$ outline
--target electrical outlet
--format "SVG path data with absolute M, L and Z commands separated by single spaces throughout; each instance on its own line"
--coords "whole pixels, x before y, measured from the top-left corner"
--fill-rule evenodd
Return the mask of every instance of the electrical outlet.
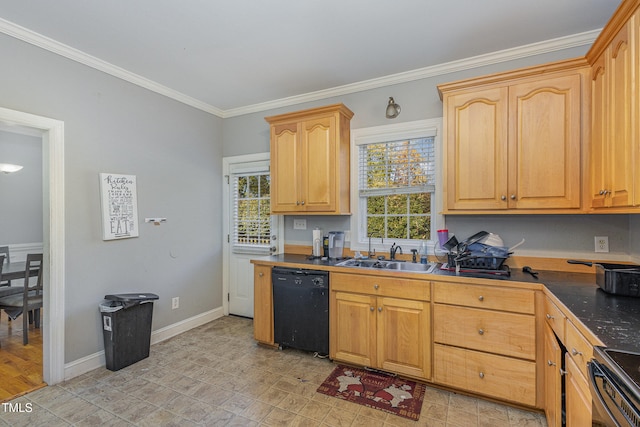
M 604 253 L 608 253 L 609 251 L 609 243 L 608 236 L 596 236 L 594 237 L 595 241 L 595 252 Z
M 307 228 L 307 223 L 306 219 L 294 219 L 293 225 L 293 229 L 298 230 L 306 230 Z
M 173 297 L 172 300 L 172 309 L 178 309 L 179 307 L 179 297 Z

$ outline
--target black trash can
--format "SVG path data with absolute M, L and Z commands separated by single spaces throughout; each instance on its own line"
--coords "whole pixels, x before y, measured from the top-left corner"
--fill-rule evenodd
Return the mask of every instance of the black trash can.
M 112 371 L 116 371 L 144 359 L 149 356 L 153 301 L 159 299 L 157 295 L 150 293 L 130 293 L 124 294 L 105 295 L 105 301 L 100 306 L 100 311 L 102 316 L 104 344 L 106 361 L 106 368 Z

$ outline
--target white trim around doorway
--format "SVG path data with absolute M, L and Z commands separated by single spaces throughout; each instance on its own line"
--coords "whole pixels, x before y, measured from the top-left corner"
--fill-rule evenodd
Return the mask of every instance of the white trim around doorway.
M 64 322 L 65 308 L 65 242 L 64 151 L 64 122 L 53 119 L 0 107 L 0 122 L 9 129 L 14 126 L 18 129 L 25 128 L 41 132 L 43 148 L 43 230 L 44 280 L 45 284 L 43 326 L 43 380 L 51 386 L 64 380 L 64 336 L 65 326 Z

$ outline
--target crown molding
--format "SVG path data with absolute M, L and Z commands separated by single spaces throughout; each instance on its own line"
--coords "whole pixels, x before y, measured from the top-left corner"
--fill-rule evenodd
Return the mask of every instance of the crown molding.
M 418 80 L 480 67 L 571 48 L 590 45 L 595 41 L 601 30 L 590 31 L 531 44 L 440 64 L 369 80 L 328 89 L 237 108 L 225 110 L 224 117 L 231 117 L 329 98 Z
M 590 45 L 595 41 L 601 29 L 581 33 L 481 55 L 391 75 L 281 99 L 225 110 L 216 107 L 107 62 L 11 22 L 0 18 L 0 32 L 108 74 L 224 119 L 228 118 L 354 93 L 413 81 L 523 58 L 581 46 Z
M 108 74 L 128 82 L 173 99 L 182 103 L 220 117 L 224 116 L 224 111 L 216 107 L 162 85 L 156 82 L 126 70 L 57 41 L 6 20 L 0 18 L 0 32 L 46 50 Z

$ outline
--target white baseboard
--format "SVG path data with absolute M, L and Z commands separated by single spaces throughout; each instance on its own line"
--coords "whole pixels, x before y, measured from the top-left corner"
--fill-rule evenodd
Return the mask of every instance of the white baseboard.
M 151 346 L 192 329 L 217 319 L 223 317 L 223 308 L 220 307 L 184 320 L 152 332 L 151 337 Z M 103 350 L 68 363 L 64 366 L 64 377 L 65 381 L 73 378 L 95 369 L 106 366 L 106 362 L 104 350 Z

